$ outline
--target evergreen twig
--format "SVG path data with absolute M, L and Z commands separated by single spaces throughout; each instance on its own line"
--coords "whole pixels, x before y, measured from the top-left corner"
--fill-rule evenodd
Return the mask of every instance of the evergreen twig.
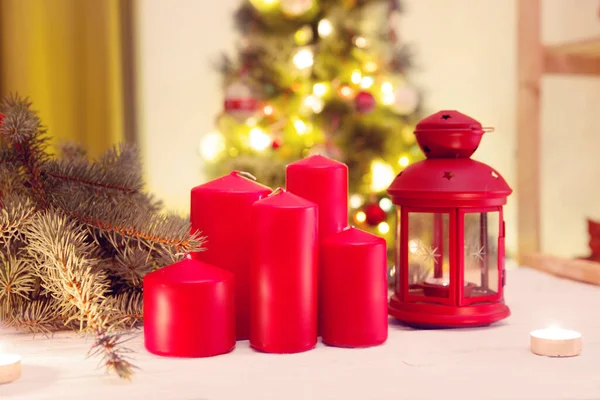
M 11 95 L 0 104 L 0 111 L 7 117 L 0 121 L 0 324 L 35 333 L 49 333 L 64 329 L 75 329 L 96 335 L 90 354 L 100 356 L 106 369 L 125 379 L 130 379 L 135 368 L 129 359 L 131 351 L 124 346 L 126 330 L 139 326 L 143 319 L 143 294 L 141 288 L 144 276 L 154 270 L 180 260 L 186 252 L 202 250 L 203 238 L 198 234 L 190 235 L 188 219 L 163 213 L 162 203 L 144 192 L 139 154 L 134 148 L 124 145 L 110 149 L 98 159 L 89 160 L 85 148 L 76 144 L 62 144 L 58 156 L 51 158 L 46 151 L 47 141 L 46 132 L 28 100 Z

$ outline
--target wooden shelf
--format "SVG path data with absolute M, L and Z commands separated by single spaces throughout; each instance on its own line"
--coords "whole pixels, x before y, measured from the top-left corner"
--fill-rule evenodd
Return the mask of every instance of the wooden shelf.
M 541 37 L 541 0 L 517 0 L 517 67 L 518 89 L 516 106 L 517 124 L 517 176 L 518 248 L 519 259 L 522 265 L 528 254 L 541 252 L 541 156 L 540 152 L 542 137 L 541 127 L 542 101 L 543 96 L 541 83 L 544 76 L 555 75 L 588 76 L 600 77 L 600 37 L 554 45 L 543 44 Z
M 596 285 L 600 285 L 600 263 L 581 259 L 567 259 L 548 255 L 533 253 L 521 254 L 520 261 L 522 265 L 560 277 Z
M 544 62 L 544 72 L 548 74 L 590 75 L 596 76 L 600 75 L 600 37 L 591 39 L 573 42 L 545 47 Z

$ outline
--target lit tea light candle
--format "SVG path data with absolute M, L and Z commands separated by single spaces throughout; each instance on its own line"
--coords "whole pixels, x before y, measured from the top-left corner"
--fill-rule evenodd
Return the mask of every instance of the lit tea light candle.
M 578 331 L 563 329 L 555 327 L 551 327 L 546 329 L 535 330 L 530 333 L 530 347 L 532 352 L 538 355 L 554 357 L 570 357 L 580 355 L 582 348 L 582 335 Z
M 20 378 L 21 374 L 21 357 L 16 354 L 0 354 L 0 384 L 4 384 L 12 382 Z

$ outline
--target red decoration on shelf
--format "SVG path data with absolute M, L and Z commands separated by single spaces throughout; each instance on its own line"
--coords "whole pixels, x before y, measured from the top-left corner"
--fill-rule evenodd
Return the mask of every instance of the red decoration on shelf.
M 339 232 L 347 226 L 348 222 L 348 167 L 344 164 L 321 155 L 313 155 L 288 165 L 286 169 L 286 185 L 288 191 L 316 203 L 319 207 L 319 232 L 320 238 Z
M 330 345 L 345 347 L 362 347 L 378 345 L 386 341 L 388 333 L 387 286 L 387 271 L 386 243 L 384 239 L 352 227 L 350 227 L 340 233 L 330 236 L 323 241 L 319 278 L 323 288 L 319 299 L 322 312 L 322 323 L 321 330 L 323 341 Z
M 373 111 L 376 105 L 376 101 L 373 95 L 366 91 L 361 91 L 356 95 L 355 100 L 355 107 L 358 112 L 365 114 Z
M 295 353 L 312 349 L 317 343 L 317 271 L 318 209 L 317 205 L 282 189 L 278 189 L 270 196 L 253 204 L 253 254 L 251 296 L 251 326 L 250 343 L 252 347 L 260 351 L 272 353 Z
M 505 252 L 505 231 L 502 207 L 513 190 L 493 168 L 469 158 L 477 148 L 486 129 L 477 121 L 456 111 L 441 111 L 426 118 L 417 125 L 415 132 L 417 140 L 427 159 L 408 166 L 395 179 L 388 190 L 400 216 L 398 222 L 399 239 L 395 249 L 397 267 L 395 291 L 390 301 L 389 313 L 398 319 L 415 326 L 448 327 L 479 326 L 487 325 L 510 316 L 509 308 L 505 304 L 503 295 L 506 273 L 504 266 Z
M 197 259 L 227 270 L 233 273 L 236 279 L 235 297 L 236 301 L 236 335 L 239 340 L 248 338 L 250 333 L 250 307 L 249 303 L 250 295 L 251 243 L 252 239 L 251 212 L 253 203 L 271 193 L 271 188 L 257 183 L 245 177 L 245 173 L 234 171 L 230 174 L 191 189 L 191 210 L 190 219 L 192 232 L 200 231 L 202 235 L 207 237 L 207 245 L 205 251 L 192 254 L 192 258 Z
M 144 279 L 144 329 L 145 347 L 151 353 L 163 356 L 180 357 L 208 357 L 230 352 L 235 346 L 234 278 L 231 273 L 201 262 L 189 259 L 184 260 L 146 275 Z
M 376 226 L 383 222 L 387 219 L 387 213 L 376 203 L 370 204 L 365 207 L 364 210 L 366 217 L 366 221 L 368 225 L 372 226 Z

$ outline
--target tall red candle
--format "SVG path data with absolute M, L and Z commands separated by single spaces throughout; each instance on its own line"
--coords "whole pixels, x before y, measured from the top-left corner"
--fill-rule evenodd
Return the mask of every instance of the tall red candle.
M 250 343 L 252 347 L 260 351 L 272 353 L 294 353 L 308 350 L 316 346 L 317 336 L 317 265 L 318 209 L 316 204 L 286 191 L 279 189 L 270 196 L 253 204 L 253 218 L 252 223 L 254 235 L 251 282 L 251 324 Z
M 251 212 L 253 203 L 271 193 L 271 188 L 257 183 L 245 177 L 244 173 L 235 171 L 230 174 L 193 188 L 191 192 L 191 207 L 190 216 L 192 232 L 200 231 L 202 235 L 207 237 L 206 250 L 202 252 L 192 254 L 192 258 L 203 261 L 233 273 L 236 281 L 235 297 L 236 303 L 236 336 L 238 340 L 248 339 L 249 335 L 250 313 L 250 258 L 252 236 L 251 225 Z
M 316 203 L 319 208 L 319 230 L 320 238 L 339 232 L 348 225 L 348 170 L 347 165 L 320 155 L 314 155 L 288 165 L 286 169 L 286 187 L 288 191 Z
M 231 273 L 202 262 L 190 259 L 184 260 L 151 273 L 144 277 L 144 330 L 145 346 L 149 352 L 159 355 L 177 357 L 207 357 L 230 352 L 235 346 L 234 278 Z
M 378 345 L 386 341 L 388 333 L 387 283 L 386 270 L 386 242 L 382 238 L 349 226 L 346 230 L 325 239 L 321 246 L 321 260 L 319 274 L 322 290 L 320 299 L 321 321 L 321 332 L 323 341 L 330 345 L 345 347 L 362 347 Z

